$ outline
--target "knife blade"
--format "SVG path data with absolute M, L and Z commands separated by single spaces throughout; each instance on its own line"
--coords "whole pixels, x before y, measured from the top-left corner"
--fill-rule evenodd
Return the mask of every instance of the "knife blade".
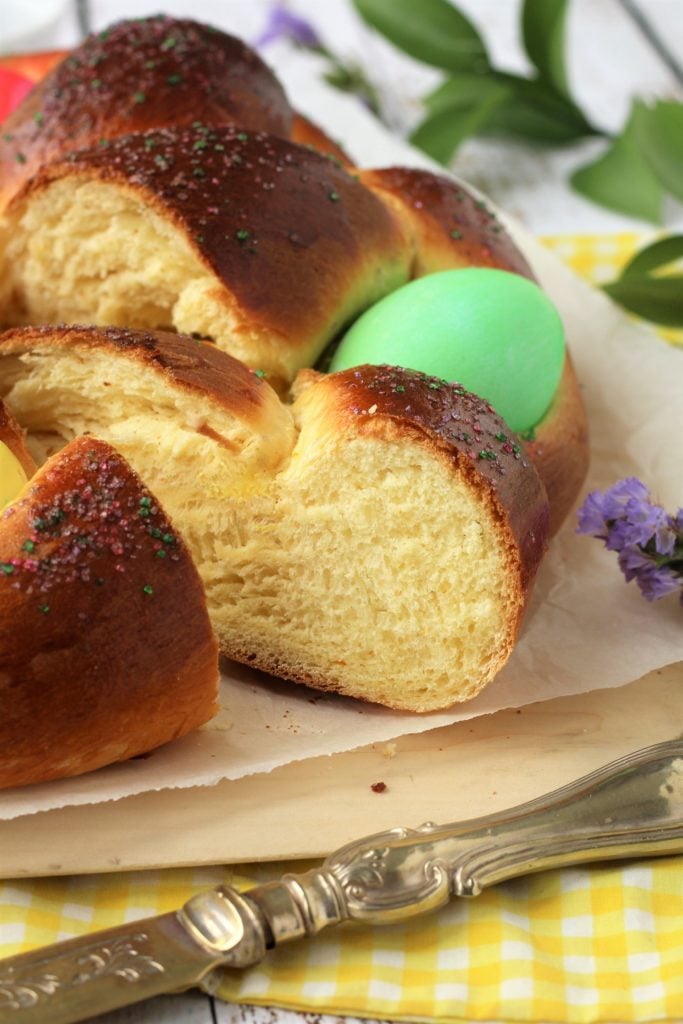
M 225 885 L 194 896 L 177 911 L 67 941 L 0 961 L 0 1024 L 68 1024 L 157 995 L 198 986 L 212 992 L 223 969 L 243 969 L 259 962 L 275 945 L 317 935 L 323 929 L 349 920 L 384 925 L 437 909 L 455 897 L 475 897 L 482 889 L 517 876 L 554 867 L 597 860 L 683 852 L 683 737 L 629 754 L 551 793 L 511 809 L 461 823 L 442 825 L 428 822 L 416 828 L 398 827 L 345 845 L 316 868 L 240 892 Z

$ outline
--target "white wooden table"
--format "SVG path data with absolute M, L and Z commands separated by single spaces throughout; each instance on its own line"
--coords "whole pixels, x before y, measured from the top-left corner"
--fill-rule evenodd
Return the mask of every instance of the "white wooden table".
M 592 121 L 615 132 L 624 122 L 633 93 L 643 97 L 683 97 L 683 0 L 571 0 L 568 30 L 570 80 L 577 100 Z M 595 141 L 548 152 L 486 140 L 465 143 L 454 165 L 461 176 L 472 182 L 538 234 L 636 232 L 651 232 L 651 226 L 604 210 L 573 194 L 566 183 L 570 172 L 599 152 L 600 143 Z M 160 12 L 198 18 L 253 41 L 264 28 L 270 6 L 268 0 L 77 0 L 44 0 L 31 6 L 55 14 L 50 24 L 22 35 L 14 33 L 10 7 L 29 7 L 25 0 L 3 0 L 0 9 L 0 52 L 11 52 L 74 46 L 88 30 L 99 30 L 119 17 L 137 17 Z M 388 116 L 397 131 L 405 131 L 419 117 L 419 99 L 439 75 L 398 54 L 389 45 L 366 29 L 347 0 L 291 0 L 288 8 L 312 21 L 330 49 L 367 67 L 382 95 Z M 309 1024 L 335 1024 L 336 1018 L 222 1004 L 198 992 L 155 999 L 128 1009 L 96 1018 L 98 1024 Z M 459 5 L 481 29 L 496 63 L 514 72 L 529 68 L 517 36 L 518 0 L 458 0 Z M 279 74 L 296 106 L 306 111 L 306 80 L 319 71 L 315 60 L 277 42 L 263 54 Z M 683 230 L 683 206 L 672 201 L 667 206 L 665 228 Z

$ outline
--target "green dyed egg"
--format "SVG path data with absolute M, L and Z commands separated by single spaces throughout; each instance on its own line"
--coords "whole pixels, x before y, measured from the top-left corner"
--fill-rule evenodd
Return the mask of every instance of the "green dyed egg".
M 565 353 L 563 324 L 554 305 L 539 287 L 522 276 L 497 269 L 467 268 L 434 273 L 410 282 L 369 308 L 345 334 L 332 359 L 330 372 L 364 364 L 383 363 L 421 371 L 449 381 L 457 381 L 490 403 L 517 433 L 531 429 L 541 420 L 550 405 L 561 376 Z

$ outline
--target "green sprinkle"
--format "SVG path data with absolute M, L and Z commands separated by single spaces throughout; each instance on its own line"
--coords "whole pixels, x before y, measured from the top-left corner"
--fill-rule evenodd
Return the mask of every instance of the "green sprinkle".
M 104 138 L 101 138 L 98 143 L 100 147 L 104 148 L 108 147 L 110 141 Z
M 462 238 L 462 232 L 456 229 L 452 229 L 450 233 L 450 237 L 456 240 L 458 240 Z
M 235 234 L 236 239 L 242 243 L 246 241 L 250 238 L 250 232 L 245 229 L 239 229 Z
M 489 449 L 485 449 L 480 451 L 478 455 L 479 459 L 491 461 L 496 461 L 497 457 L 495 452 Z
M 266 377 L 266 373 L 267 372 L 262 369 L 258 369 L 253 371 L 255 376 L 262 379 Z
M 203 177 L 206 175 L 205 174 L 204 170 L 200 167 L 195 167 L 193 170 L 193 176 L 196 177 Z
M 523 431 L 520 435 L 524 441 L 533 441 L 536 437 L 535 433 L 535 429 L 533 427 Z
M 206 148 L 207 142 L 206 138 L 202 138 L 194 142 L 193 149 L 196 150 L 202 150 Z
M 192 127 L 195 128 L 201 128 L 203 123 L 200 120 L 196 120 L 192 122 Z
M 139 508 L 139 516 L 143 518 L 147 518 L 151 515 L 149 508 L 144 507 L 140 507 L 142 508 Z
M 3 139 L 4 141 L 9 143 L 9 142 L 13 141 L 14 137 L 11 133 L 7 132 L 3 132 Z
M 155 552 L 157 558 L 161 558 L 162 559 L 166 557 L 167 553 L 164 549 L 160 549 Z
M 146 98 L 146 94 L 142 91 L 136 91 L 133 96 L 134 102 L 137 104 L 141 104 L 145 102 Z
M 162 531 L 157 527 L 150 529 L 150 533 L 153 538 L 158 539 L 162 537 Z
M 16 161 L 21 164 L 25 164 L 27 159 L 25 155 L 21 152 L 17 152 L 15 156 Z
M 195 238 L 198 243 L 204 243 L 205 239 L 206 238 L 202 235 L 196 235 Z
M 145 584 L 142 588 L 143 592 L 147 595 L 152 595 L 154 591 L 153 592 L 153 588 L 151 584 Z
M 139 499 L 139 505 L 149 507 L 151 507 L 152 503 L 152 498 L 148 496 L 144 496 Z
M 94 78 L 91 83 L 91 86 L 96 89 L 100 88 L 102 84 L 102 80 L 98 78 Z
M 406 388 L 402 385 L 397 385 L 393 390 L 397 393 L 404 393 Z
M 431 381 L 428 386 L 432 390 L 436 390 L 441 388 L 441 384 L 438 382 Z
M 171 544 L 175 544 L 176 539 L 172 533 L 164 533 L 161 538 L 164 543 Z
M 145 150 L 150 151 L 156 144 L 156 140 L 152 137 L 146 137 L 144 140 L 144 144 Z
M 157 66 L 157 62 L 153 60 L 149 60 L 145 63 L 144 67 L 147 69 L 153 69 Z
M 50 611 L 50 606 L 47 604 L 42 604 L 38 606 L 38 610 L 43 614 L 48 614 Z
M 506 434 L 502 432 L 498 432 L 495 436 L 498 441 L 503 442 L 507 441 L 508 439 Z
M 9 563 L 0 563 L 0 571 L 5 575 L 9 576 L 13 575 L 14 571 L 14 566 Z
M 224 145 L 220 144 L 221 143 L 216 143 L 214 146 L 214 150 L 219 152 L 223 152 L 225 148 Z
M 42 112 L 38 111 L 34 114 L 34 121 L 39 124 L 43 121 L 43 116 Z
M 156 154 L 154 158 L 154 163 L 162 170 L 166 170 L 170 166 L 168 160 L 164 156 L 160 154 Z
M 22 549 L 30 553 L 34 551 L 36 546 L 34 541 L 28 539 L 22 544 Z
M 162 51 L 167 51 L 174 48 L 177 44 L 177 40 L 174 36 L 169 36 L 162 42 L 160 47 Z
M 328 193 L 328 197 L 331 201 L 336 202 L 340 200 L 340 198 L 339 194 L 335 191 L 332 191 Z
M 236 138 L 240 141 L 248 141 L 249 137 L 248 133 L 241 132 L 236 135 Z
M 183 80 L 180 74 L 175 73 L 167 76 L 167 85 L 174 86 L 181 83 Z
M 512 447 L 514 455 L 515 454 L 519 454 L 521 451 L 521 447 L 518 443 L 513 443 Z

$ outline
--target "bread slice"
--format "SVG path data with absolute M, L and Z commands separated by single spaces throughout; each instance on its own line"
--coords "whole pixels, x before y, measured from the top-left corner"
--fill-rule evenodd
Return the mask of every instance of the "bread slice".
M 472 697 L 492 678 L 511 653 L 547 539 L 548 508 L 543 486 L 522 448 L 490 406 L 457 386 L 398 368 L 366 367 L 325 376 L 307 370 L 300 375 L 292 407 L 283 404 L 266 382 L 212 346 L 181 337 L 110 331 L 42 328 L 12 331 L 0 338 L 0 394 L 29 433 L 28 442 L 37 459 L 75 433 L 89 431 L 115 444 L 150 484 L 185 537 L 204 582 L 213 625 L 224 654 L 286 678 L 404 710 L 429 711 Z
M 48 461 L 0 517 L 0 787 L 18 786 L 78 774 L 150 751 L 204 723 L 217 711 L 217 650 L 208 619 L 201 584 L 183 541 L 155 498 L 116 451 L 100 440 L 81 436 Z
M 72 159 L 43 168 L 9 205 L 0 244 L 3 254 L 3 277 L 0 292 L 1 315 L 6 324 L 71 322 L 144 328 L 172 328 L 206 337 L 250 366 L 265 371 L 273 383 L 289 384 L 299 368 L 312 365 L 341 328 L 368 306 L 407 280 L 411 252 L 393 214 L 378 198 L 334 162 L 304 147 L 269 136 L 226 127 L 211 129 L 201 126 L 125 136 L 105 147 L 74 154 Z

